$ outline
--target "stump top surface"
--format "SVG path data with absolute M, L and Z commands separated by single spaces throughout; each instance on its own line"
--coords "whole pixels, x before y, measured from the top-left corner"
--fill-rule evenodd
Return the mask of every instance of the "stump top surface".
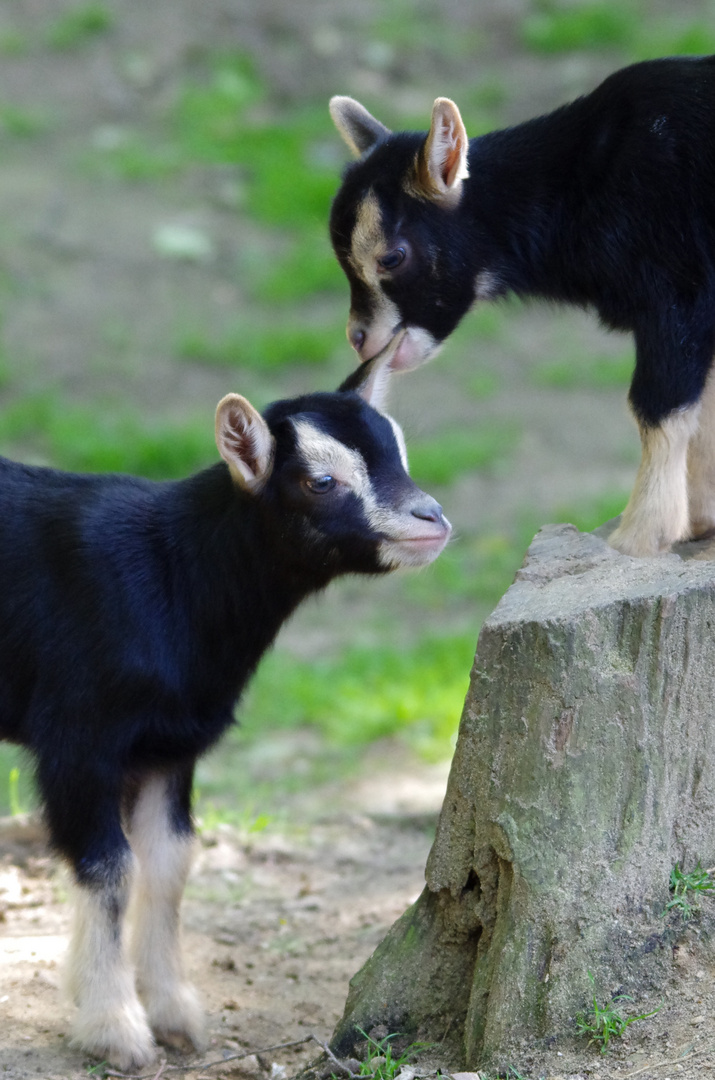
M 569 619 L 587 609 L 601 608 L 619 602 L 663 597 L 673 599 L 695 590 L 712 591 L 715 601 L 715 540 L 701 541 L 678 545 L 676 551 L 654 558 L 636 558 L 622 554 L 609 546 L 606 539 L 615 523 L 609 523 L 592 533 L 583 533 L 571 524 L 546 525 L 537 533 L 528 550 L 523 565 L 517 573 L 514 582 L 485 623 L 487 628 L 515 622 Z

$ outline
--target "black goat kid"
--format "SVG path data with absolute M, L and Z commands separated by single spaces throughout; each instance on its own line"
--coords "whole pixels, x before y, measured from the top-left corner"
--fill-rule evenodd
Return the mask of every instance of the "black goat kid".
M 351 98 L 332 98 L 331 111 L 337 127 L 359 160 L 348 168 L 333 206 L 330 225 L 334 248 L 352 287 L 348 336 L 363 361 L 378 353 L 400 330 L 403 334 L 395 365 L 410 368 L 430 358 L 476 300 L 517 294 L 594 308 L 607 327 L 634 332 L 637 359 L 629 397 L 640 429 L 643 452 L 635 487 L 611 543 L 625 553 L 647 557 L 667 549 L 674 541 L 715 531 L 715 377 L 710 377 L 715 341 L 715 57 L 651 60 L 616 72 L 591 93 L 547 115 L 468 141 L 458 108 L 446 98 L 436 99 L 429 133 L 392 133 Z
M 269 406 L 262 417 L 242 396 L 228 394 L 216 409 L 216 440 L 224 461 L 183 481 L 156 483 L 127 476 L 76 475 L 0 461 L 0 735 L 31 750 L 52 844 L 73 868 L 76 888 L 75 918 L 69 957 L 69 987 L 79 1008 L 74 1034 L 77 1045 L 123 1068 L 145 1065 L 154 1055 L 154 1037 L 172 1044 L 203 1044 L 202 1019 L 194 991 L 183 978 L 178 939 L 179 905 L 189 865 L 192 833 L 190 810 L 193 764 L 231 723 L 236 702 L 265 650 L 299 602 L 343 573 L 380 574 L 404 565 L 426 565 L 442 551 L 451 529 L 439 506 L 409 479 L 402 433 L 396 423 L 378 411 L 390 361 L 387 354 L 351 377 L 337 393 L 315 393 Z M 131 943 L 125 954 L 122 929 L 131 891 Z

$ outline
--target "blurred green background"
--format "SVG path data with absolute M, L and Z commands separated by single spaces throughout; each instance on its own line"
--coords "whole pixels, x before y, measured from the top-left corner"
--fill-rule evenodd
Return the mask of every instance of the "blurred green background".
M 471 135 L 518 122 L 587 91 L 618 66 L 655 55 L 715 52 L 715 3 L 564 0 L 448 0 L 439 4 L 390 0 L 109 0 L 84 4 L 53 0 L 1 0 L 0 5 L 0 453 L 72 469 L 133 471 L 151 477 L 178 477 L 213 462 L 213 408 L 224 392 L 239 390 L 257 405 L 304 390 L 335 388 L 354 363 L 343 333 L 349 295 L 326 238 L 328 211 L 347 153 L 329 120 L 326 101 L 334 92 L 354 95 L 390 126 L 426 128 L 434 96 L 455 98 Z M 296 616 L 263 666 L 241 709 L 241 725 L 198 769 L 198 812 L 203 821 L 230 820 L 254 829 L 284 818 L 317 792 L 335 804 L 343 780 L 361 770 L 408 768 L 414 759 L 437 761 L 451 754 L 480 623 L 512 580 L 532 534 L 546 520 L 568 520 L 588 529 L 621 511 L 640 453 L 625 401 L 633 356 L 629 339 L 606 334 L 584 313 L 506 303 L 472 312 L 433 365 L 395 380 L 392 410 L 405 427 L 416 481 L 440 499 L 455 527 L 454 541 L 436 565 L 419 574 L 339 583 Z M 32 805 L 30 771 L 20 754 L 0 748 L 0 814 Z

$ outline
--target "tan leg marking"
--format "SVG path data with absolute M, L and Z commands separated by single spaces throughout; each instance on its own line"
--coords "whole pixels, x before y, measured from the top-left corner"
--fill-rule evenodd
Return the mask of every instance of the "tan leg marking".
M 154 1059 L 155 1047 L 147 1019 L 135 989 L 133 973 L 125 955 L 122 937 L 122 919 L 126 907 L 129 885 L 128 877 L 119 887 L 106 888 L 74 885 L 73 926 L 66 973 L 66 989 L 78 1006 L 78 1014 L 73 1026 L 73 1044 L 123 1070 L 144 1067 Z
M 688 453 L 688 486 L 690 525 L 690 535 L 695 538 L 715 533 L 715 368 L 710 371 L 701 400 L 701 406 L 698 429 L 691 438 Z
M 185 979 L 181 956 L 179 907 L 192 859 L 193 843 L 191 837 L 179 835 L 171 828 L 167 795 L 167 777 L 157 773 L 143 783 L 131 816 L 129 840 L 139 863 L 130 907 L 131 951 L 135 963 L 138 992 L 145 1006 L 150 1026 L 158 1039 L 166 1044 L 184 1048 L 189 1044 L 199 1050 L 205 1046 L 204 1019 L 195 990 Z
M 687 458 L 689 441 L 697 429 L 699 405 L 674 413 L 656 427 L 641 426 L 642 456 L 633 491 L 622 516 L 621 523 L 608 540 L 611 545 L 625 554 L 640 557 L 656 556 L 668 550 L 673 543 L 689 536 L 687 481 Z

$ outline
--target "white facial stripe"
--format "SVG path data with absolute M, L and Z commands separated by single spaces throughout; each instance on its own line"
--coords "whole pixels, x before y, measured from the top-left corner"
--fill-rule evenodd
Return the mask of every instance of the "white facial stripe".
M 410 566 L 423 566 L 432 561 L 444 547 L 449 535 L 449 526 L 415 517 L 409 499 L 405 506 L 383 506 L 378 503 L 364 459 L 360 453 L 321 431 L 307 420 L 293 419 L 293 423 L 298 439 L 298 448 L 312 476 L 316 478 L 329 474 L 350 489 L 360 500 L 370 528 L 380 537 L 377 549 L 378 561 L 387 569 Z M 387 417 L 392 427 L 403 464 L 407 464 L 402 431 L 392 418 Z
M 338 440 L 320 430 L 307 420 L 295 419 L 292 422 L 298 438 L 298 449 L 308 470 L 315 479 L 329 474 L 341 483 L 349 487 L 362 498 L 370 485 L 367 468 L 363 458 L 357 451 L 346 446 Z
M 406 472 L 409 472 L 406 443 L 403 432 L 399 424 L 392 417 L 387 414 L 383 414 L 390 424 L 392 428 L 397 444 L 402 464 Z
M 330 475 L 347 487 L 361 500 L 365 515 L 372 530 L 387 537 L 392 541 L 409 539 L 415 532 L 415 520 L 410 511 L 395 507 L 381 505 L 377 500 L 364 459 L 359 452 L 346 446 L 335 438 L 321 431 L 307 420 L 293 419 L 293 424 L 298 437 L 298 448 L 309 471 L 314 478 Z M 402 450 L 398 439 L 399 452 L 402 458 Z M 392 420 L 393 430 L 398 426 Z M 386 565 L 393 564 L 384 560 Z

